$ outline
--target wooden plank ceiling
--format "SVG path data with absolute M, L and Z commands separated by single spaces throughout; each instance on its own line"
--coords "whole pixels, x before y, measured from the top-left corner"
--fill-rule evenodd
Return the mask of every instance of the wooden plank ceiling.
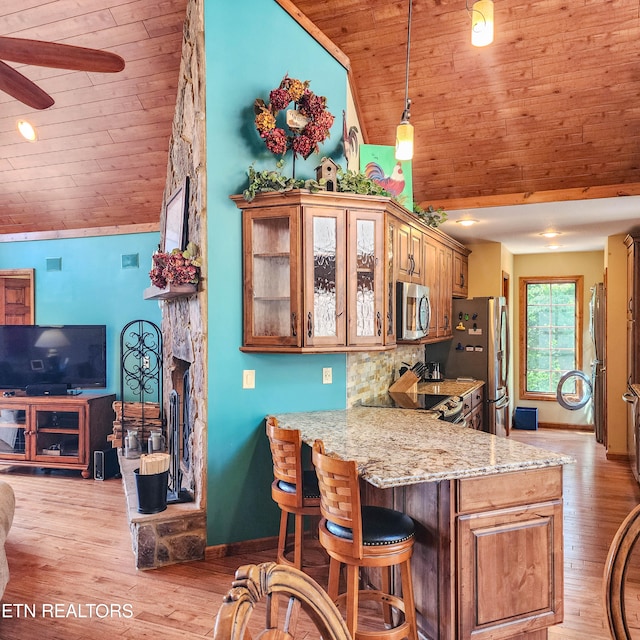
M 455 208 L 640 193 L 638 146 L 640 139 L 640 66 L 639 61 L 640 9 L 638 0 L 495 0 L 496 38 L 491 46 L 477 50 L 470 45 L 470 19 L 463 0 L 414 0 L 409 90 L 417 145 L 413 168 L 415 200 Z M 0 3 L 0 35 L 55 41 L 115 51 L 126 59 L 126 69 L 118 74 L 92 74 L 12 64 L 54 97 L 56 105 L 39 113 L 0 93 L 0 234 L 158 223 L 166 172 L 167 153 L 177 85 L 182 27 L 187 0 L 23 0 Z M 408 0 L 292 0 L 293 4 L 345 52 L 350 61 L 352 79 L 367 143 L 391 145 L 403 109 Z M 38 144 L 23 142 L 15 131 L 15 120 L 27 116 L 40 131 Z
M 412 100 L 411 120 L 415 127 L 416 151 L 412 167 L 415 200 L 455 208 L 640 193 L 639 163 L 640 123 L 640 66 L 639 61 L 640 9 L 638 0 L 495 0 L 495 41 L 486 48 L 473 48 L 470 43 L 470 19 L 463 0 L 413 0 L 409 95 Z M 409 0 L 293 0 L 293 4 L 349 56 L 362 122 L 369 144 L 394 144 L 395 130 L 404 106 L 405 68 Z
M 56 104 L 40 112 L 28 107 L 0 92 L 0 234 L 102 227 L 137 224 L 158 226 L 166 175 L 169 141 L 174 110 L 181 54 L 182 32 L 187 0 L 81 0 L 73 2 L 62 0 L 14 0 L 0 3 L 0 35 L 50 41 L 112 51 L 126 59 L 125 71 L 115 74 L 87 73 L 9 63 L 52 96 Z M 37 127 L 39 142 L 30 143 L 23 140 L 16 131 L 16 120 L 26 118 Z

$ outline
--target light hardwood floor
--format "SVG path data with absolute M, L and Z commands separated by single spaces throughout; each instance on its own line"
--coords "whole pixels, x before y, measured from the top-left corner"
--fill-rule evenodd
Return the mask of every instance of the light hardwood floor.
M 229 589 L 234 570 L 241 564 L 274 560 L 275 550 L 213 561 L 196 562 L 143 572 L 135 569 L 120 480 L 97 481 L 80 479 L 76 474 L 0 470 L 0 477 L 12 483 L 17 497 L 17 510 L 7 546 L 12 577 L 0 604 L 0 639 L 5 640 L 71 640 L 134 639 L 191 640 L 211 637 L 216 613 L 223 594 Z M 627 462 L 605 460 L 604 447 L 596 444 L 592 434 L 551 430 L 513 431 L 512 438 L 545 448 L 572 454 L 578 462 L 565 468 L 565 621 L 548 633 L 551 640 L 609 640 L 601 602 L 602 573 L 609 544 L 622 519 L 640 500 L 640 488 L 634 482 Z

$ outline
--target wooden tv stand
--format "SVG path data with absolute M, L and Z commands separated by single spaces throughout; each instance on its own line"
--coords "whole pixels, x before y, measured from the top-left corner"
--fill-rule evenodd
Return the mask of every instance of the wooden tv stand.
M 112 432 L 114 416 L 112 405 L 116 394 L 101 394 L 83 393 L 76 395 L 54 396 L 28 396 L 17 390 L 13 396 L 0 395 L 0 464 L 79 470 L 84 478 L 91 478 L 93 465 L 93 452 L 107 447 L 107 435 Z

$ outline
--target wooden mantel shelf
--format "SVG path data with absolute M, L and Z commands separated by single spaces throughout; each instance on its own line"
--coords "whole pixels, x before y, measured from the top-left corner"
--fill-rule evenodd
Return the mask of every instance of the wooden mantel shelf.
M 171 284 L 162 289 L 152 285 L 143 291 L 143 299 L 148 300 L 163 300 L 181 297 L 187 297 L 193 295 L 197 292 L 197 284 L 187 284 L 181 285 Z

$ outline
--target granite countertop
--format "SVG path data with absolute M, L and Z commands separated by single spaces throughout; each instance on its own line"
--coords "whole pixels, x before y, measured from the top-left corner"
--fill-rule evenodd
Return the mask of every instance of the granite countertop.
M 354 407 L 343 410 L 275 414 L 280 427 L 300 430 L 304 442 L 311 446 L 316 439 L 321 439 L 328 454 L 344 459 L 353 459 L 357 461 L 360 475 L 375 487 L 388 488 L 420 483 L 480 476 L 575 463 L 572 457 L 544 450 L 509 439 L 462 427 L 430 417 L 427 413 L 413 410 L 378 408 Z
M 484 381 L 474 380 L 476 381 L 461 381 L 454 379 L 445 379 L 439 382 L 419 382 L 416 389 L 420 393 L 435 395 L 462 396 L 468 393 L 484 386 Z

